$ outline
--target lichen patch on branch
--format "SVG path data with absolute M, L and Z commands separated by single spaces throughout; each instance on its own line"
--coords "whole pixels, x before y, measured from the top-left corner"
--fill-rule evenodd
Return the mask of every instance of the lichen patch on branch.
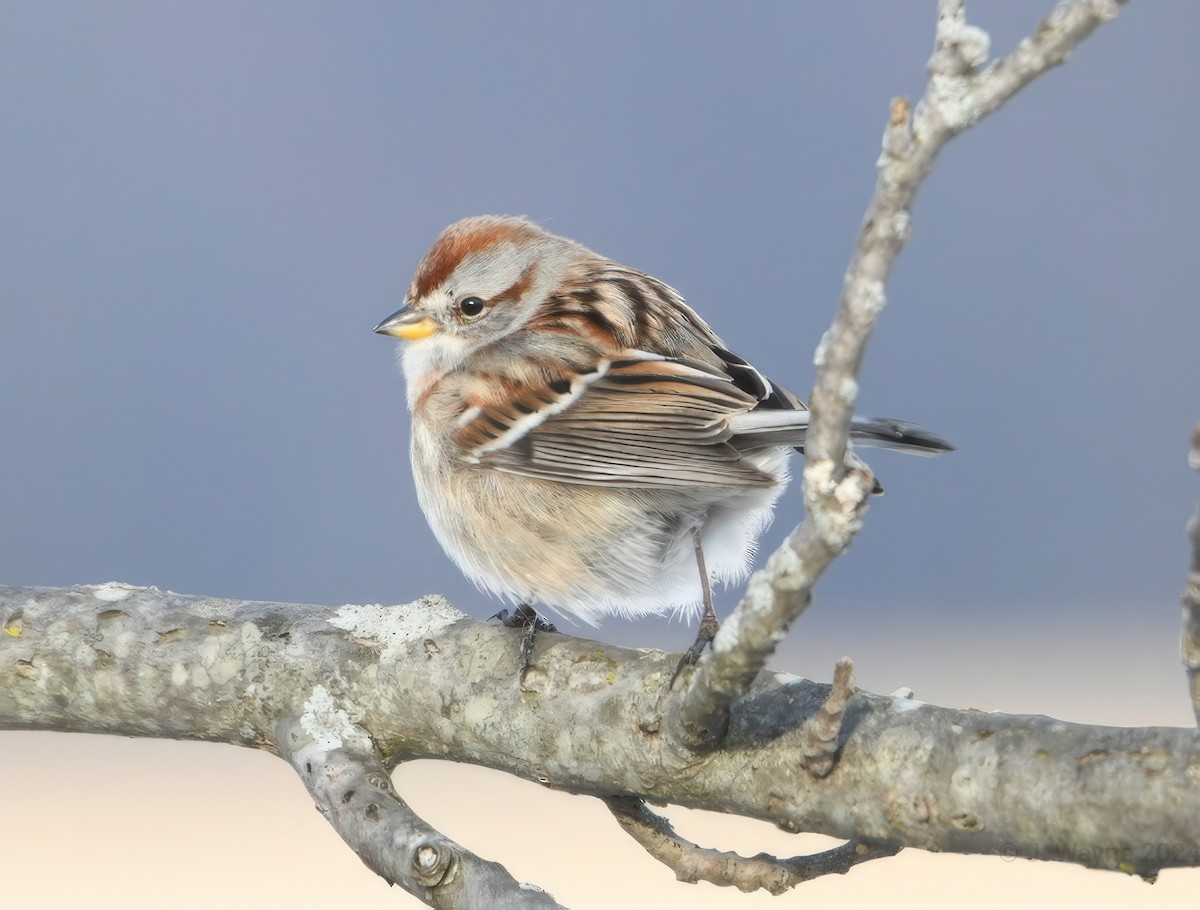
M 429 595 L 417 602 L 422 606 L 419 610 L 400 605 L 387 606 L 378 604 L 356 605 L 348 604 L 340 607 L 329 621 L 330 625 L 348 632 L 360 639 L 374 640 L 382 646 L 382 657 L 390 657 L 410 641 L 432 636 L 454 623 L 467 617 L 439 595 Z

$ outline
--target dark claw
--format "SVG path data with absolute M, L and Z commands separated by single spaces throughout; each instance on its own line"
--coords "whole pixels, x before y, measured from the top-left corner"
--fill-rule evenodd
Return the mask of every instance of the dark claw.
M 535 637 L 538 632 L 557 632 L 555 625 L 546 620 L 527 604 L 519 604 L 514 611 L 503 609 L 488 619 L 498 619 L 505 628 L 519 628 L 523 630 L 520 648 L 520 667 L 522 674 L 531 664 Z
M 668 689 L 673 688 L 674 684 L 684 669 L 696 664 L 706 648 L 715 636 L 719 628 L 719 624 L 714 614 L 708 613 L 702 617 L 696 639 L 682 657 L 673 674 Z
M 506 628 L 526 628 L 531 627 L 540 632 L 558 632 L 555 625 L 546 620 L 533 609 L 525 604 L 520 604 L 514 613 L 504 608 L 489 618 L 499 620 Z

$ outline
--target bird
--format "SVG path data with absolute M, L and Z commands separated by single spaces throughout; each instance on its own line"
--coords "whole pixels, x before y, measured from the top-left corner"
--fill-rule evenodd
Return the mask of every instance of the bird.
M 410 459 L 419 505 L 444 552 L 481 590 L 517 604 L 517 613 L 497 615 L 530 631 L 549 627 L 532 605 L 595 626 L 607 615 L 632 618 L 653 614 L 701 619 L 699 636 L 684 660 L 693 663 L 717 630 L 711 583 L 735 583 L 748 575 L 757 542 L 789 480 L 790 455 L 802 450 L 810 413 L 802 401 L 731 350 L 673 287 L 642 271 L 621 264 L 523 217 L 482 214 L 449 225 L 419 261 L 401 308 L 378 324 L 373 331 L 397 338 L 411 421 Z M 932 455 L 955 448 L 944 439 L 910 422 L 856 416 L 850 426 L 853 443 Z

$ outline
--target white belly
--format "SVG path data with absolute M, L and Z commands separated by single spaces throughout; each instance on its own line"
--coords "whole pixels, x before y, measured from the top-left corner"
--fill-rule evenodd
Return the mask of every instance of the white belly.
M 419 467 L 435 460 L 418 452 L 433 442 L 418 431 L 413 434 L 413 466 L 419 501 L 430 525 L 446 552 L 473 582 L 488 593 L 546 608 L 593 625 L 610 613 L 632 618 L 650 614 L 676 613 L 687 619 L 699 615 L 702 595 L 691 529 L 699 526 L 709 577 L 728 584 L 746 576 L 760 534 L 769 522 L 774 503 L 787 482 L 788 448 L 766 450 L 755 459 L 763 470 L 779 479 L 775 486 L 734 492 L 708 487 L 664 490 L 596 487 L 527 478 L 469 464 L 436 473 Z

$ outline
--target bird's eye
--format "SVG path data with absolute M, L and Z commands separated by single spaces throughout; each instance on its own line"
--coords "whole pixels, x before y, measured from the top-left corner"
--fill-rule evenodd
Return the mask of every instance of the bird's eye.
M 481 298 L 477 296 L 469 296 L 462 299 L 458 302 L 458 307 L 461 313 L 467 317 L 475 317 L 482 313 L 485 307 L 485 301 Z

